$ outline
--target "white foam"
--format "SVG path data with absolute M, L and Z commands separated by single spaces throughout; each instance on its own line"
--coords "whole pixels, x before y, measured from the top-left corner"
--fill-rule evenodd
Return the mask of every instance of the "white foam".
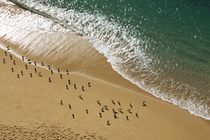
M 54 16 L 64 23 L 72 27 L 77 31 L 85 34 L 85 38 L 92 42 L 94 47 L 108 59 L 108 61 L 117 72 L 127 79 L 141 88 L 157 97 L 186 109 L 195 115 L 206 119 L 210 121 L 210 107 L 209 105 L 210 99 L 202 99 L 206 97 L 204 97 L 194 88 L 184 83 L 179 83 L 171 79 L 167 79 L 160 78 L 157 72 L 153 68 L 152 62 L 154 58 L 148 56 L 146 52 L 146 48 L 150 46 L 149 40 L 138 38 L 132 35 L 131 29 L 127 29 L 116 23 L 112 21 L 108 21 L 106 17 L 102 15 L 98 14 L 81 13 L 73 10 L 69 10 L 67 11 L 64 9 L 53 7 L 48 7 L 41 4 L 37 1 L 24 1 L 24 2 L 31 7 L 33 7 Z M 60 26 L 53 24 L 53 21 L 47 20 L 41 17 L 35 23 L 34 19 L 39 17 L 30 18 L 33 16 L 31 15 L 28 17 L 26 12 L 26 15 L 22 14 L 16 19 L 12 19 L 9 18 L 2 23 L 6 24 L 15 23 L 15 26 L 21 27 L 25 27 L 25 24 L 32 19 L 31 22 L 32 24 L 29 23 L 28 30 L 37 30 L 35 29 L 40 28 L 46 31 L 52 31 L 53 27 L 60 30 L 67 31 Z M 14 36 L 10 36 L 8 37 L 18 41 L 19 37 L 18 35 Z M 5 18 L 4 14 L 0 14 L 0 18 Z M 8 35 L 8 32 L 12 32 L 10 28 L 6 29 Z M 23 21 L 16 21 L 23 18 Z M 2 36 L 4 32 L 0 34 Z

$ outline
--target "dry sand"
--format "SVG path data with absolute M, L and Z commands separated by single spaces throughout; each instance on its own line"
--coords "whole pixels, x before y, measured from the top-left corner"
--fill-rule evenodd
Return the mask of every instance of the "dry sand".
M 123 87 L 110 82 L 97 79 L 92 76 L 77 73 L 57 72 L 58 70 L 53 70 L 53 74 L 46 68 L 35 66 L 33 60 L 30 61 L 26 60 L 22 61 L 10 53 L 11 49 L 6 52 L 1 49 L 0 52 L 0 105 L 0 139 L 22 139 L 68 139 L 75 140 L 77 139 L 122 140 L 200 140 L 210 139 L 210 127 L 209 122 L 190 114 L 190 113 L 175 106 L 161 101 L 145 93 L 141 90 L 137 91 L 135 86 L 125 80 L 128 85 Z M 114 75 L 109 75 L 108 78 L 112 79 Z M 5 43 L 0 46 L 7 47 Z M 143 101 L 145 101 L 146 106 L 143 106 Z M 113 71 L 110 66 L 109 72 Z M 38 65 L 41 63 L 37 61 L 36 64 Z M 115 110 L 117 112 L 115 117 L 114 115 Z M 81 89 L 84 85 L 84 91 Z M 90 82 L 91 87 L 87 84 Z M 76 89 L 73 85 L 76 84 Z

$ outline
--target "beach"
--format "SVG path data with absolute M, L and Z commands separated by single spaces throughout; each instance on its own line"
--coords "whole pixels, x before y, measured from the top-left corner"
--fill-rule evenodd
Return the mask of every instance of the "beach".
M 172 104 L 155 97 L 141 89 L 112 69 L 114 67 L 108 62 L 107 58 L 92 47 L 92 43 L 82 35 L 71 32 L 45 30 L 42 26 L 30 30 L 21 26 L 6 24 L 2 22 L 0 26 L 1 31 L 0 36 L 0 104 L 0 139 L 13 139 L 17 140 L 42 139 L 51 139 L 88 140 L 200 140 L 210 139 L 210 122 L 200 117 L 194 116 L 188 111 Z M 28 13 L 14 5 L 9 5 L 0 3 L 0 9 L 15 19 L 22 14 L 28 14 L 34 16 L 33 13 Z M 47 20 L 37 17 L 47 23 L 54 24 Z
M 48 137 L 55 139 L 51 133 L 56 133 L 60 140 L 63 135 L 67 139 L 78 139 L 84 137 L 83 139 L 98 139 L 127 140 L 131 139 L 135 140 L 160 139 L 171 139 L 190 140 L 205 139 L 210 137 L 209 131 L 210 127 L 209 122 L 194 116 L 188 112 L 168 103 L 163 102 L 142 91 L 138 92 L 131 88 L 131 83 L 127 82 L 129 88 L 120 86 L 107 81 L 97 79 L 92 76 L 76 73 L 69 72 L 68 74 L 64 71 L 60 73 L 55 68 L 53 75 L 50 70 L 41 67 L 35 66 L 33 60 L 28 61 L 27 59 L 23 60 L 17 58 L 9 52 L 11 50 L 6 50 L 7 55 L 5 55 L 5 50 L 1 50 L 1 65 L 1 86 L 0 90 L 1 102 L 1 113 L 0 117 L 1 123 L 1 138 L 10 139 L 8 138 L 17 139 L 41 138 L 48 139 Z M 117 112 L 115 119 L 112 108 Z M 36 65 L 41 64 L 41 62 L 36 61 Z M 5 43 L 0 46 L 8 47 Z M 115 75 L 110 75 L 110 80 Z M 19 133 L 14 133 L 17 128 Z M 84 91 L 81 89 L 84 85 Z M 142 104 L 145 100 L 145 106 Z M 67 82 L 71 79 L 70 84 Z M 61 73 L 63 77 L 59 77 Z M 48 81 L 51 77 L 51 82 Z M 76 89 L 73 85 L 76 84 Z M 23 75 L 20 74 L 22 70 Z M 132 111 L 130 114 L 128 110 Z M 100 119 L 100 112 L 102 117 Z M 14 72 L 11 71 L 12 67 Z M 27 70 L 25 66 L 27 64 Z M 91 85 L 88 85 L 89 81 Z M 68 90 L 66 87 L 68 84 Z M 72 115 L 74 113 L 74 119 Z M 65 135 L 66 133 L 71 135 Z

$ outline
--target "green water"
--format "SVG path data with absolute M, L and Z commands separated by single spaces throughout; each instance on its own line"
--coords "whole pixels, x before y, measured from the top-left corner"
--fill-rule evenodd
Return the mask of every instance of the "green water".
M 89 28 L 95 24 L 95 19 L 88 20 L 89 16 L 85 17 L 74 16 L 75 18 L 62 18 L 66 20 L 77 23 L 78 21 L 87 20 L 86 24 L 78 28 L 90 36 L 99 40 L 104 37 L 96 37 L 107 34 L 106 38 L 118 41 L 114 42 L 121 44 L 116 46 L 113 43 L 106 47 L 102 48 L 96 48 L 104 54 L 112 65 L 115 70 L 124 76 L 124 77 L 140 87 L 150 92 L 154 95 L 158 97 L 187 109 L 194 114 L 210 120 L 210 1 L 204 0 L 154 0 L 69 0 L 41 0 L 37 2 L 54 9 L 59 13 L 58 7 L 67 11 L 74 10 L 76 13 L 92 15 L 96 18 L 101 17 L 105 18 L 106 22 L 101 22 L 97 19 L 97 24 L 101 26 L 95 34 L 96 38 L 90 34 L 96 31 Z M 118 37 L 114 32 L 119 27 L 118 33 L 125 36 Z M 108 53 L 102 49 L 109 49 Z M 125 43 L 119 43 L 122 39 Z M 31 0 L 26 0 L 30 3 Z M 114 31 L 113 33 L 106 33 Z M 111 25 L 109 27 L 107 23 Z M 129 43 L 133 41 L 135 43 Z

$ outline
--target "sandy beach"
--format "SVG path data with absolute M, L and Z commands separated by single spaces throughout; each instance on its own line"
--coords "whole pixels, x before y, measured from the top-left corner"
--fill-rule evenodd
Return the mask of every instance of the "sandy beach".
M 1 126 L 0 135 L 1 139 L 36 139 L 40 138 L 47 139 L 84 139 L 137 140 L 152 140 L 156 139 L 167 140 L 188 140 L 207 139 L 210 135 L 209 131 L 210 127 L 209 122 L 190 114 L 190 113 L 175 106 L 161 101 L 140 90 L 137 92 L 135 87 L 129 82 L 125 80 L 125 82 L 128 86 L 123 86 L 95 78 L 95 77 L 74 72 L 67 71 L 62 71 L 57 68 L 51 68 L 48 64 L 44 63 L 45 68 L 40 66 L 42 62 L 27 59 L 23 56 L 24 61 L 16 57 L 10 52 L 12 47 L 9 47 L 8 50 L 1 49 L 0 53 L 1 61 L 0 65 L 1 71 L 0 75 L 1 81 L 0 96 L 1 100 L 0 104 L 1 108 L 0 113 Z M 2 41 L 1 46 L 5 48 L 9 45 Z M 110 75 L 109 78 L 111 79 L 116 75 Z M 112 71 L 111 67 L 109 70 Z
M 188 111 L 154 97 L 130 82 L 114 71 L 104 56 L 100 54 L 91 46 L 92 44 L 82 37 L 74 33 L 54 32 L 43 31 L 43 28 L 38 28 L 33 32 L 22 27 L 17 27 L 10 25 L 0 23 L 0 29 L 3 29 L 0 33 L 0 122 L 0 140 L 38 140 L 42 139 L 47 140 L 111 140 L 206 140 L 210 138 L 210 122 L 201 118 L 192 115 Z M 15 17 L 24 11 L 13 5 L 9 6 L 1 3 L 0 6 L 2 11 L 10 14 Z M 16 33 L 20 36 L 16 38 Z

